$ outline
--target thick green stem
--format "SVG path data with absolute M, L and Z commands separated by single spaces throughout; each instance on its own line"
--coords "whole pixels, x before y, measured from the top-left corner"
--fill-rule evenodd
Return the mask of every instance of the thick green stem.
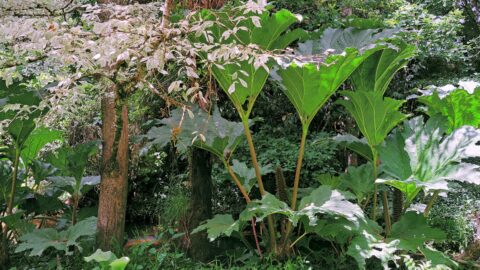
M 391 221 L 389 212 L 388 197 L 387 191 L 383 190 L 385 191 L 382 191 L 382 201 L 384 217 L 385 225 L 385 232 L 387 236 L 390 233 L 391 227 Z M 374 176 L 374 181 L 377 181 L 376 180 L 378 176 L 378 167 L 379 163 L 378 154 L 376 150 L 372 147 L 373 160 Z M 372 211 L 372 216 L 375 217 L 376 213 L 377 188 L 377 184 L 375 182 L 374 206 L 374 211 Z
M 374 188 L 373 201 L 373 205 L 371 215 L 371 219 L 375 221 L 376 219 L 376 212 L 378 197 L 377 199 L 378 187 L 376 183 L 375 183 L 378 173 L 378 157 L 375 149 L 373 148 L 371 148 L 371 149 L 373 156 L 373 174 Z
M 14 201 L 14 197 L 16 189 L 16 182 L 18 174 L 19 161 L 20 157 L 20 151 L 18 147 L 16 147 L 13 171 L 12 174 L 12 179 L 11 186 L 8 203 L 7 206 L 7 213 L 6 211 L 7 216 L 12 214 Z
M 424 211 L 424 216 L 426 217 L 428 216 L 431 209 L 433 205 L 438 197 L 439 193 L 439 191 L 435 191 L 430 199 L 430 200 L 427 205 Z
M 302 129 L 302 134 L 299 152 L 297 161 L 297 165 L 295 173 L 294 184 L 293 188 L 291 205 L 291 209 L 294 210 L 296 209 L 296 204 L 297 200 L 299 183 L 301 170 L 303 159 L 305 149 L 305 145 L 308 131 L 308 126 L 303 126 Z M 287 224 L 284 242 L 284 248 L 286 248 L 288 244 L 288 238 L 292 230 L 292 223 L 289 221 Z
M 16 145 L 14 162 L 13 165 L 12 180 L 11 187 L 7 204 L 6 215 L 7 216 L 12 214 L 13 210 L 14 201 L 14 197 L 16 189 L 16 183 L 18 175 L 18 171 L 20 156 L 20 147 Z M 1 250 L 2 255 L 0 253 L 2 264 L 7 264 L 9 260 L 8 249 L 8 244 L 9 239 L 8 234 L 8 227 L 5 223 L 2 228 L 1 242 L 0 245 L 2 245 Z M 0 266 L 0 269 L 3 269 L 2 266 Z
M 242 115 L 242 122 L 244 127 L 244 131 L 246 136 L 252 161 L 254 168 L 260 193 L 263 197 L 266 194 L 263 183 L 261 175 L 260 167 L 258 163 L 257 158 L 249 125 L 248 121 L 248 117 Z M 269 233 L 270 233 L 270 243 L 271 251 L 275 253 L 277 252 L 276 236 L 274 223 L 272 215 L 267 217 Z
M 293 211 L 294 210 L 296 209 L 296 204 L 297 200 L 299 183 L 301 170 L 303 159 L 305 148 L 306 139 L 308 131 L 308 126 L 303 128 L 302 129 L 302 134 L 300 147 L 298 157 L 296 169 L 295 173 L 294 184 L 292 195 L 291 207 Z

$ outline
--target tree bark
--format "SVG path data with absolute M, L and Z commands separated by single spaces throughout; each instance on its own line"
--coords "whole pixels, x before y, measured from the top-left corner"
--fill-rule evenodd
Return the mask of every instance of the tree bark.
M 101 178 L 97 227 L 98 231 L 97 242 L 98 247 L 105 251 L 110 250 L 114 247 L 121 247 L 123 242 L 127 201 L 128 183 L 128 105 L 127 100 L 119 97 L 117 86 L 111 86 L 105 95 L 102 99 L 102 111 L 103 121 L 102 132 L 103 140 Z
M 8 247 L 8 241 L 7 237 L 3 231 L 3 223 L 0 223 L 0 226 L 2 226 L 2 228 L 0 228 L 1 239 L 0 240 L 0 270 L 4 270 L 8 269 L 9 260 Z
M 189 227 L 190 231 L 199 226 L 201 222 L 212 217 L 212 190 L 213 188 L 211 176 L 212 166 L 210 153 L 202 149 L 192 148 L 191 164 L 190 169 L 191 196 L 190 207 L 190 214 Z M 189 255 L 196 260 L 206 261 L 212 258 L 212 247 L 205 232 L 194 234 L 190 236 L 191 244 L 189 251 Z

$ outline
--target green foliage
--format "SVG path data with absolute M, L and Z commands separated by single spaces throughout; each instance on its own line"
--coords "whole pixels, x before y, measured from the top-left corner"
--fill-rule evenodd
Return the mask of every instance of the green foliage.
M 376 47 L 360 54 L 357 49 L 349 48 L 345 49 L 344 54 L 329 55 L 318 65 L 315 63 L 299 63 L 293 62 L 284 67 L 280 67 L 272 76 L 281 85 L 284 92 L 296 109 L 303 127 L 307 127 L 320 109 L 330 97 L 338 88 L 362 62 L 371 54 L 380 49 Z M 307 53 L 305 49 L 300 53 Z
M 388 41 L 391 45 L 383 50 L 375 53 L 364 61 L 352 74 L 350 78 L 352 82 L 353 86 L 356 91 L 372 91 L 384 94 L 388 87 L 396 72 L 407 65 L 409 59 L 415 55 L 415 46 L 406 43 L 398 40 Z
M 423 215 L 413 212 L 408 212 L 403 215 L 401 219 L 392 226 L 392 230 L 389 236 L 389 239 L 396 239 L 400 240 L 398 247 L 402 249 L 412 251 L 416 251 L 420 247 L 427 241 L 433 240 L 440 241 L 445 239 L 445 233 L 439 229 L 431 228 L 427 223 L 427 219 Z
M 365 199 L 373 193 L 374 189 L 374 177 L 373 172 L 374 172 L 372 163 L 368 163 L 357 167 L 351 167 L 347 168 L 347 173 L 341 175 L 340 180 L 339 189 L 344 189 L 352 192 L 356 197 L 358 204 L 359 204 Z
M 81 196 L 83 195 L 94 186 L 100 183 L 100 176 L 90 176 L 82 177 L 80 182 L 76 181 L 75 177 L 63 176 L 53 176 L 47 178 L 53 184 L 51 185 L 65 191 L 72 195 L 76 195 Z
M 234 221 L 231 215 L 217 215 L 212 219 L 209 220 L 204 224 L 196 228 L 193 232 L 198 232 L 203 230 L 207 230 L 208 236 L 212 241 L 222 235 L 230 236 L 233 231 L 238 231 L 247 222 L 254 218 L 258 220 L 262 220 L 273 214 L 278 214 L 287 217 L 295 226 L 302 218 L 306 218 L 308 226 L 316 226 L 320 220 L 318 216 L 323 215 L 335 218 L 344 218 L 354 226 L 358 226 L 364 217 L 362 210 L 356 204 L 350 203 L 343 194 L 326 186 L 321 186 L 313 191 L 302 199 L 299 205 L 299 210 L 294 211 L 284 202 L 279 200 L 273 195 L 268 193 L 260 200 L 253 200 L 241 214 L 238 221 Z
M 44 251 L 50 248 L 54 248 L 59 251 L 63 252 L 67 255 L 72 255 L 73 253 L 69 247 L 75 246 L 80 251 L 82 251 L 81 240 L 84 237 L 90 237 L 95 236 L 97 220 L 94 216 L 93 217 L 83 220 L 63 231 L 58 231 L 52 228 L 41 229 L 35 230 L 30 233 L 25 234 L 19 239 L 21 242 L 14 251 L 19 252 L 31 250 L 30 256 L 41 256 Z
M 435 243 L 435 248 L 445 251 L 460 252 L 466 249 L 468 245 L 474 241 L 476 224 L 474 217 L 477 210 L 480 204 L 480 186 L 466 183 L 460 183 L 458 187 L 451 192 L 448 197 L 440 197 L 432 208 L 428 217 L 428 223 L 433 227 L 441 228 L 447 235 L 446 240 L 439 243 Z
M 454 131 L 449 135 L 443 136 L 440 128 L 433 122 L 428 122 L 424 126 L 422 117 L 417 117 L 405 123 L 405 129 L 402 135 L 404 139 L 403 141 L 396 135 L 386 142 L 387 148 L 391 148 L 402 149 L 403 144 L 405 151 L 397 152 L 397 159 L 380 155 L 385 167 L 388 168 L 385 172 L 389 178 L 378 181 L 395 187 L 401 190 L 406 195 L 408 203 L 412 202 L 419 191 L 423 189 L 427 192 L 431 190 L 448 190 L 447 180 L 455 180 L 474 183 L 478 183 L 479 176 L 478 165 L 465 162 L 464 159 L 478 156 L 480 152 L 476 144 L 480 139 L 480 131 L 472 127 L 465 126 Z M 410 170 L 412 174 L 406 179 L 402 179 L 407 175 Z M 395 146 L 387 146 L 390 144 L 398 144 Z M 390 164 L 393 162 L 397 162 L 397 164 Z M 404 160 L 401 163 L 397 160 Z
M 364 230 L 362 233 L 354 238 L 353 239 L 347 251 L 347 254 L 355 259 L 360 269 L 366 269 L 366 260 L 370 258 L 374 257 L 381 261 L 381 263 L 384 269 L 388 269 L 388 262 L 396 259 L 394 254 L 397 250 L 398 240 L 390 241 L 389 243 L 385 243 L 379 236 L 368 231 Z
M 211 219 L 208 220 L 203 224 L 194 229 L 191 233 L 197 233 L 204 230 L 207 230 L 208 237 L 211 242 L 222 235 L 229 236 L 235 231 L 239 231 L 240 227 L 239 225 L 239 221 L 235 221 L 231 215 L 225 215 L 216 215 Z
M 340 54 L 348 48 L 355 48 L 361 52 L 361 53 L 366 52 L 376 47 L 379 49 L 384 46 L 373 45 L 381 41 L 391 37 L 399 30 L 395 29 L 363 29 L 351 27 L 344 29 L 339 29 L 327 28 L 322 34 L 321 38 L 317 40 L 309 40 L 303 43 L 299 44 L 299 53 L 303 55 L 318 55 L 332 49 L 335 54 Z M 372 59 L 367 65 L 367 66 L 374 62 Z M 367 54 L 368 57 L 371 54 Z
M 292 158 L 298 154 L 298 133 L 292 134 L 276 134 L 267 129 L 263 129 L 258 132 L 254 133 L 253 136 L 258 154 L 258 159 L 260 164 L 271 164 L 274 166 L 280 166 L 285 174 L 288 184 L 293 176 L 296 165 L 296 160 Z M 307 142 L 304 156 L 303 169 L 301 175 L 304 186 L 314 184 L 313 180 L 316 174 L 329 173 L 335 173 L 340 168 L 336 161 L 337 144 L 331 140 L 329 134 L 316 132 L 312 132 L 308 138 L 312 142 Z M 247 147 L 239 148 L 235 155 L 242 161 L 247 154 L 241 151 Z
M 41 149 L 47 144 L 56 141 L 63 141 L 63 133 L 58 130 L 54 130 L 43 127 L 34 129 L 26 141 L 25 141 L 21 155 L 22 160 L 26 163 L 32 162 L 37 156 Z
M 46 158 L 47 162 L 48 162 L 54 166 L 59 170 L 59 174 L 66 176 L 70 176 L 74 178 L 77 183 L 77 188 L 81 185 L 83 176 L 84 176 L 86 168 L 89 158 L 95 154 L 98 150 L 98 142 L 96 141 L 86 143 L 77 145 L 73 147 L 64 146 L 53 153 L 50 153 Z M 88 184 L 89 181 L 83 181 Z
M 188 213 L 190 202 L 190 197 L 186 190 L 179 187 L 173 187 L 174 190 L 167 194 L 161 206 L 161 211 L 159 211 L 158 216 L 159 220 L 164 224 L 168 226 L 172 226 L 178 222 L 184 220 L 188 218 Z
M 104 270 L 124 270 L 129 262 L 129 258 L 127 257 L 118 258 L 115 254 L 110 251 L 104 252 L 102 250 L 98 249 L 94 253 L 89 256 L 83 258 L 87 262 L 91 262 L 93 261 L 99 264 L 99 265 L 100 266 L 93 269 Z
M 255 172 L 253 168 L 249 168 L 246 163 L 242 162 L 240 162 L 236 159 L 232 161 L 232 169 L 242 184 L 248 194 L 256 183 L 256 177 Z M 260 168 L 262 175 L 264 175 L 273 172 L 273 169 L 270 163 L 269 165 L 263 166 Z
M 405 115 L 398 111 L 398 110 L 404 101 L 395 100 L 390 98 L 383 98 L 382 92 L 365 92 L 363 91 L 357 92 L 344 91 L 341 93 L 349 99 L 343 100 L 339 100 L 338 103 L 344 106 L 347 110 L 354 118 L 361 132 L 367 139 L 369 146 L 377 146 L 381 144 L 391 130 L 407 116 Z
M 355 152 L 364 158 L 369 161 L 373 161 L 373 154 L 371 149 L 365 137 L 361 139 L 358 138 L 350 134 L 345 134 L 341 135 L 336 135 L 333 139 L 334 141 L 339 142 L 339 144 Z
M 264 50 L 283 49 L 292 42 L 303 36 L 303 32 L 298 30 L 296 31 L 287 32 L 290 26 L 299 20 L 297 17 L 287 10 L 282 10 L 272 14 L 266 11 L 259 15 L 249 13 L 242 16 L 247 16 L 252 20 L 246 20 L 237 26 L 231 18 L 220 13 L 219 16 L 220 23 L 214 23 L 210 30 L 213 34 L 214 40 L 225 44 L 238 43 L 244 45 L 255 44 Z M 269 70 L 274 63 L 267 58 L 262 61 L 252 59 L 237 61 L 233 63 L 216 63 L 222 66 L 216 65 L 212 66 L 213 75 L 232 102 L 242 118 L 248 119 L 250 113 L 256 99 L 263 88 L 269 74 Z M 222 38 L 224 32 L 238 31 L 225 39 Z M 259 19 L 259 27 L 254 24 L 255 16 Z M 247 102 L 246 110 L 244 106 Z
M 183 152 L 191 145 L 207 150 L 222 160 L 228 159 L 240 142 L 244 132 L 242 123 L 232 122 L 222 118 L 218 110 L 214 110 L 211 115 L 195 105 L 192 111 L 192 116 L 184 110 L 179 108 L 171 111 L 171 117 L 163 119 L 159 123 L 164 125 L 158 127 L 154 127 L 150 129 L 146 136 L 151 142 L 151 144 L 156 144 L 160 146 L 165 146 L 169 141 L 173 140 L 177 148 Z
M 419 101 L 427 106 L 426 113 L 431 117 L 441 116 L 446 118 L 448 123 L 448 132 L 450 133 L 459 128 L 466 125 L 476 127 L 476 128 L 480 127 L 480 88 L 477 88 L 472 94 L 462 89 L 456 89 L 450 92 L 444 97 L 443 97 L 436 91 L 429 95 L 422 96 L 418 98 Z

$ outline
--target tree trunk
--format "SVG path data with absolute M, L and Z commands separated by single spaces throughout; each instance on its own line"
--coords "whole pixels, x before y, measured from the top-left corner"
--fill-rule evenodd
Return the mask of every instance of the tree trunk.
M 102 105 L 103 121 L 102 132 L 103 140 L 101 178 L 99 202 L 98 215 L 98 230 L 97 243 L 98 247 L 105 251 L 110 250 L 114 247 L 121 247 L 123 241 L 127 201 L 128 183 L 128 105 L 126 99 L 122 100 L 118 94 L 118 90 L 116 86 L 111 86 L 108 90 L 102 100 Z
M 191 164 L 190 169 L 191 196 L 190 207 L 190 214 L 189 227 L 190 231 L 199 226 L 201 222 L 212 217 L 212 190 L 213 188 L 211 176 L 212 167 L 211 162 L 211 157 L 210 153 L 202 149 L 192 148 Z M 211 259 L 212 253 L 212 247 L 205 232 L 194 234 L 190 236 L 191 244 L 189 251 L 189 255 L 196 260 L 205 261 Z
M 0 226 L 2 226 L 2 228 L 0 228 L 1 239 L 0 240 L 0 270 L 4 270 L 8 269 L 9 260 L 8 247 L 8 240 L 4 232 L 3 227 L 4 223 L 0 223 Z

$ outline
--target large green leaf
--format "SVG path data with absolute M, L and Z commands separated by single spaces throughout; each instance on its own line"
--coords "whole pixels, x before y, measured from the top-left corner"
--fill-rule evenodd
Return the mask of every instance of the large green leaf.
M 420 252 L 424 255 L 427 260 L 430 261 L 432 266 L 443 265 L 450 266 L 448 267 L 453 267 L 453 269 L 457 269 L 458 267 L 458 263 L 449 258 L 445 253 L 434 249 L 428 246 L 424 246 L 419 248 Z
M 8 119 L 12 120 L 15 118 L 28 116 L 28 118 L 33 119 L 37 118 L 42 114 L 46 112 L 46 108 L 41 110 L 37 108 L 41 101 L 41 96 L 38 92 L 28 88 L 21 82 L 16 82 L 11 85 L 7 87 L 4 81 L 0 79 L 0 121 Z M 7 105 L 14 105 L 8 110 L 3 110 L 3 107 Z
M 207 230 L 208 237 L 211 242 L 222 235 L 229 236 L 234 232 L 240 230 L 239 221 L 235 221 L 231 215 L 222 215 L 216 214 L 213 218 L 208 220 L 203 224 L 194 229 L 191 233 L 197 233 L 204 230 Z
M 281 85 L 282 89 L 296 109 L 302 124 L 308 126 L 320 109 L 330 97 L 350 75 L 368 56 L 379 48 L 374 48 L 360 54 L 358 50 L 353 48 L 346 48 L 343 54 L 339 54 L 324 56 L 320 56 L 321 63 L 315 62 L 303 62 L 293 61 L 277 69 L 272 75 L 273 79 Z M 308 59 L 308 61 L 315 60 L 315 56 L 313 59 Z
M 466 125 L 480 128 L 480 87 L 471 93 L 462 89 L 456 89 L 445 94 L 446 96 L 440 95 L 438 91 L 434 91 L 430 94 L 419 97 L 418 100 L 427 106 L 426 113 L 432 117 L 438 115 L 440 115 L 446 118 L 448 123 L 448 131 L 449 133 L 456 129 Z
M 295 226 L 302 217 L 307 217 L 309 226 L 313 226 L 317 225 L 319 215 L 325 215 L 335 217 L 341 217 L 346 219 L 354 224 L 358 225 L 364 217 L 363 212 L 358 205 L 349 202 L 343 194 L 336 190 L 332 190 L 329 186 L 322 186 L 314 190 L 300 201 L 299 210 L 294 211 L 284 202 L 279 200 L 273 195 L 268 193 L 263 196 L 261 200 L 253 200 L 248 206 L 240 215 L 240 221 L 247 221 L 252 218 L 263 219 L 272 214 L 278 214 L 286 216 Z
M 399 221 L 393 224 L 391 232 L 386 241 L 400 240 L 399 247 L 404 250 L 415 251 L 419 248 L 423 246 L 426 241 L 440 241 L 445 239 L 446 235 L 444 232 L 439 229 L 430 227 L 427 223 L 426 218 L 421 214 L 414 212 L 407 212 L 401 217 Z
M 394 47 L 391 46 L 375 53 L 365 60 L 352 74 L 350 78 L 356 91 L 372 91 L 381 93 L 383 95 L 387 89 L 390 82 L 397 71 L 404 67 L 415 54 L 415 47 L 399 40 L 393 40 L 389 41 Z
M 27 139 L 24 144 L 22 149 L 21 154 L 22 159 L 25 163 L 30 162 L 36 157 L 41 149 L 48 143 L 59 140 L 62 140 L 63 133 L 61 131 L 49 129 L 42 127 L 34 130 Z
M 192 109 L 193 118 L 191 118 L 187 112 L 181 109 L 176 109 L 171 112 L 171 117 L 159 121 L 163 126 L 151 128 L 146 136 L 150 140 L 152 144 L 157 144 L 163 146 L 172 140 L 180 151 L 185 151 L 189 146 L 193 146 L 204 149 L 214 154 L 222 160 L 228 159 L 240 142 L 244 133 L 244 129 L 242 123 L 232 122 L 222 118 L 218 110 L 214 110 L 211 116 L 197 106 Z
M 398 152 L 398 158 L 383 156 L 382 160 L 384 168 L 391 168 L 385 170 L 386 177 L 378 181 L 397 187 L 402 191 L 410 193 L 407 197 L 412 201 L 419 190 L 423 189 L 427 191 L 434 190 L 448 190 L 448 186 L 447 181 L 454 180 L 480 184 L 480 166 L 466 162 L 465 159 L 480 156 L 480 146 L 476 144 L 480 139 L 480 130 L 469 126 L 464 126 L 455 130 L 450 135 L 443 135 L 442 129 L 433 123 L 427 122 L 425 125 L 422 117 L 417 117 L 405 123 L 404 131 L 402 134 L 404 141 L 398 138 L 394 140 L 387 140 L 385 149 L 399 149 L 404 145 L 405 152 Z M 411 175 L 405 180 L 405 172 L 411 171 Z M 408 164 L 403 160 L 408 157 Z M 388 144 L 397 144 L 392 146 Z
M 76 195 L 81 196 L 94 186 L 100 183 L 100 176 L 90 176 L 82 177 L 81 181 L 76 181 L 75 177 L 63 176 L 54 176 L 46 178 L 53 183 L 52 185 L 64 191 L 66 191 L 72 195 Z
M 338 135 L 334 137 L 333 136 L 333 140 L 340 143 L 340 145 L 344 146 L 360 155 L 369 161 L 373 161 L 373 156 L 372 151 L 366 139 L 364 138 L 360 139 L 350 134 L 345 134 L 343 135 Z
M 389 175 L 401 180 L 405 180 L 411 176 L 412 172 L 410 165 L 410 160 L 408 154 L 405 149 L 405 138 L 397 128 L 386 140 L 386 143 L 376 148 L 380 157 L 382 170 Z
M 23 148 L 23 146 L 31 134 L 34 130 L 36 125 L 34 121 L 34 118 L 30 117 L 26 117 L 28 118 L 17 118 L 10 122 L 7 128 L 7 132 L 12 138 L 16 147 L 17 147 L 19 151 Z
M 71 246 L 76 246 L 81 252 L 82 248 L 78 240 L 82 237 L 90 237 L 95 235 L 97 220 L 95 216 L 81 221 L 64 231 L 58 231 L 52 228 L 34 230 L 33 232 L 23 235 L 20 239 L 21 243 L 16 248 L 15 252 L 20 252 L 28 250 L 31 250 L 30 256 L 41 256 L 44 251 L 49 248 L 55 248 L 56 250 L 65 252 L 65 254 L 69 255 L 73 253 L 70 249 Z
M 327 28 L 322 34 L 321 38 L 316 40 L 310 40 L 299 44 L 299 52 L 303 55 L 315 55 L 324 53 L 328 51 L 338 54 L 342 53 L 347 48 L 355 48 L 363 52 L 375 46 L 376 43 L 391 37 L 398 32 L 398 29 L 362 29 L 351 27 L 344 29 L 339 29 Z
M 338 101 L 339 104 L 343 105 L 354 118 L 361 132 L 367 139 L 370 146 L 377 146 L 381 144 L 391 130 L 407 116 L 398 111 L 398 110 L 404 101 L 395 100 L 390 98 L 383 98 L 382 93 L 374 92 L 362 92 L 342 91 L 342 94 L 347 97 L 347 99 Z
M 299 21 L 299 17 L 286 10 L 281 10 L 272 14 L 266 11 L 259 15 L 254 13 L 242 14 L 240 15 L 247 18 L 239 23 L 232 21 L 232 18 L 224 13 L 206 12 L 211 20 L 213 16 L 216 20 L 208 30 L 212 33 L 213 43 L 230 44 L 234 43 L 246 46 L 253 44 L 266 51 L 277 49 L 283 49 L 292 42 L 306 35 L 302 30 L 295 30 L 287 32 L 291 25 Z M 243 104 L 248 103 L 246 111 L 241 113 L 249 114 L 257 97 L 261 91 L 269 75 L 269 70 L 273 65 L 272 61 L 262 61 L 263 65 L 259 65 L 257 59 L 252 58 L 248 59 L 234 59 L 233 63 L 229 61 L 216 63 L 217 65 L 212 66 L 212 71 L 215 78 L 239 111 L 243 111 Z M 237 31 L 225 39 L 223 33 Z M 259 27 L 255 25 L 254 20 L 259 22 Z
M 284 202 L 278 199 L 273 195 L 269 193 L 266 193 L 261 200 L 253 200 L 244 211 L 241 212 L 240 217 L 240 221 L 248 221 L 254 218 L 261 220 L 273 214 L 279 214 L 283 215 L 287 217 L 296 225 L 298 221 L 299 217 L 295 215 L 295 211 L 292 211 L 290 207 Z
M 0 217 L 0 222 L 5 223 L 8 227 L 13 228 L 14 228 L 17 233 L 24 234 L 29 233 L 35 229 L 35 225 L 31 223 L 22 217 L 25 215 L 25 212 L 21 210 L 17 211 L 17 212 L 10 215 Z
M 384 242 L 382 238 L 377 235 L 365 230 L 360 234 L 353 239 L 347 250 L 347 254 L 355 259 L 360 269 L 365 269 L 367 259 L 374 257 L 380 260 L 382 265 L 384 269 L 389 269 L 388 262 L 396 260 L 395 252 L 397 251 L 399 242 L 398 240 L 391 241 L 388 243 Z
M 300 202 L 299 209 L 296 214 L 300 216 L 306 215 L 310 221 L 310 225 L 314 225 L 317 221 L 316 215 L 320 214 L 324 214 L 336 217 L 342 217 L 355 224 L 360 224 L 360 220 L 364 219 L 364 215 L 363 212 L 359 206 L 348 201 L 345 195 L 337 190 L 334 190 L 327 186 L 322 186 L 312 191 L 309 196 L 305 196 Z

